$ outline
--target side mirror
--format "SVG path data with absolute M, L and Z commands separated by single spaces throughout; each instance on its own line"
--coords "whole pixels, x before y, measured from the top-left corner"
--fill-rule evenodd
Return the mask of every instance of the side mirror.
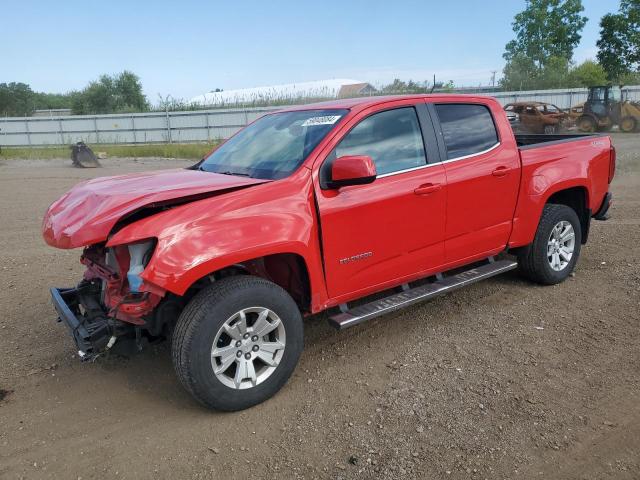
M 370 156 L 360 155 L 352 155 L 350 156 L 343 156 L 334 160 L 331 169 L 331 178 L 328 184 L 328 188 L 338 188 L 343 186 L 369 184 L 375 180 L 377 174 L 375 165 Z

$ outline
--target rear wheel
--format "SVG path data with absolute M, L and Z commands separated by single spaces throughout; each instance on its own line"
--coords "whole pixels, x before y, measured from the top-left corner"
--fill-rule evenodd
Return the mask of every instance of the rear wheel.
M 597 125 L 595 121 L 592 117 L 588 116 L 580 116 L 576 123 L 580 130 L 587 133 L 591 133 L 596 131 Z
M 633 117 L 629 116 L 624 118 L 623 118 L 620 123 L 620 128 L 623 132 L 628 133 L 634 132 L 636 130 L 637 126 L 637 120 Z
M 544 208 L 533 243 L 521 251 L 518 257 L 519 268 L 526 277 L 538 283 L 549 285 L 560 283 L 566 279 L 573 270 L 580 254 L 581 242 L 581 229 L 580 222 L 576 213 L 572 208 L 564 205 L 548 204 Z
M 274 395 L 286 382 L 295 368 L 303 347 L 303 327 L 301 315 L 295 302 L 281 287 L 261 278 L 249 276 L 236 276 L 220 280 L 198 293 L 188 305 L 180 316 L 173 335 L 172 352 L 174 366 L 181 383 L 202 404 L 211 408 L 228 411 L 245 409 L 262 402 Z

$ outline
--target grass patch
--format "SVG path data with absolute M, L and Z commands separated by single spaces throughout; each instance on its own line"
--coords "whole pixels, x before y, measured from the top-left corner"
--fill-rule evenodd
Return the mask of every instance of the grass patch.
M 156 157 L 173 158 L 200 159 L 218 144 L 218 142 L 208 143 L 170 144 L 115 145 L 107 145 L 99 144 L 89 145 L 94 152 L 106 152 L 109 157 Z M 2 147 L 0 154 L 0 159 L 33 159 L 70 158 L 71 154 L 70 148 L 66 146 L 57 146 L 53 147 L 34 147 L 30 148 L 20 147 Z

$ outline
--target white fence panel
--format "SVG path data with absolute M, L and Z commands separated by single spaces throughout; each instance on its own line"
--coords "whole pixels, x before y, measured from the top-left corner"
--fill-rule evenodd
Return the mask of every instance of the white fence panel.
M 244 126 L 270 111 L 278 110 L 283 107 L 263 107 L 173 112 L 152 112 L 133 114 L 45 117 L 10 117 L 0 119 L 0 146 L 32 146 L 67 145 L 80 141 L 93 144 L 133 144 L 146 143 L 201 142 L 224 139 L 228 138 Z M 539 101 L 552 103 L 564 109 L 586 101 L 587 89 L 580 89 L 565 89 L 491 93 L 502 105 L 519 101 Z M 640 86 L 630 86 L 625 88 L 629 100 L 640 101 Z

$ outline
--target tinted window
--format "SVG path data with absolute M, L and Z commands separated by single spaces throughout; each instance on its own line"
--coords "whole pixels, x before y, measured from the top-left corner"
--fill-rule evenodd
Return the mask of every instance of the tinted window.
M 372 115 L 364 119 L 349 132 L 336 148 L 331 157 L 335 158 L 346 155 L 368 155 L 374 160 L 378 176 L 379 175 L 426 165 L 426 159 L 421 131 L 414 108 L 410 107 L 391 110 Z
M 447 150 L 447 157 L 450 159 L 473 154 L 489 149 L 499 141 L 493 120 L 488 108 L 482 105 L 462 104 L 439 104 L 436 108 L 442 129 Z

